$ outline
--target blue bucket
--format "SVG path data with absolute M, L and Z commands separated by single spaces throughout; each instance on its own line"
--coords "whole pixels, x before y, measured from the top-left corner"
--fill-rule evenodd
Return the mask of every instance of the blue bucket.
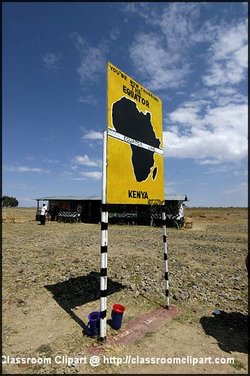
M 92 337 L 93 336 L 97 336 L 95 335 L 99 334 L 100 328 L 100 313 L 97 311 L 93 311 L 95 312 L 91 312 L 88 316 L 88 319 L 89 321 L 87 325 L 87 329 L 88 335 Z
M 123 317 L 123 313 L 125 309 L 125 307 L 119 304 L 114 304 L 113 307 L 113 309 L 111 313 L 111 325 L 113 329 L 119 330 L 121 326 Z

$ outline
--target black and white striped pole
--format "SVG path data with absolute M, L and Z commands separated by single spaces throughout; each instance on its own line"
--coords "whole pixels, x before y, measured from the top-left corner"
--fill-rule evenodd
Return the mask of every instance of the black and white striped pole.
M 168 259 L 167 239 L 166 217 L 166 214 L 165 209 L 163 206 L 162 217 L 163 235 L 164 254 L 164 271 L 165 271 L 164 275 L 165 281 L 165 287 L 166 303 L 166 307 L 168 310 L 169 306 L 169 286 Z
M 103 342 L 106 340 L 106 327 L 107 305 L 107 268 L 108 234 L 108 207 L 106 201 L 106 175 L 107 153 L 106 155 L 107 147 L 107 131 L 104 131 L 103 140 L 103 160 L 102 183 L 102 195 L 101 218 L 101 240 L 100 263 L 100 333 L 99 340 Z

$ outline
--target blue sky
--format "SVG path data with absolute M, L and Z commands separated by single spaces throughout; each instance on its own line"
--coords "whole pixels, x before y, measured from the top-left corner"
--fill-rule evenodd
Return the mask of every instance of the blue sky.
M 189 201 L 188 206 L 247 206 L 247 170 L 248 76 L 248 10 L 246 2 L 188 3 L 171 2 L 155 3 L 73 3 L 67 2 L 27 3 L 3 3 L 3 42 L 2 53 L 3 103 L 3 195 L 16 196 L 20 206 L 36 206 L 35 198 L 45 196 L 101 196 L 102 133 L 106 126 L 106 66 L 108 60 L 162 99 L 163 109 L 165 193 L 187 194 Z

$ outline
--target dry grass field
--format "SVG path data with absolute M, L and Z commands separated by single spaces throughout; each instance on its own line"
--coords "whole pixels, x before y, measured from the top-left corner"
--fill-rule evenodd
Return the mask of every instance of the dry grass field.
M 47 222 L 44 227 L 35 221 L 35 209 L 3 209 L 2 240 L 2 320 L 3 324 L 2 351 L 4 356 L 40 359 L 52 359 L 51 364 L 11 364 L 3 364 L 3 374 L 33 374 L 118 373 L 209 374 L 247 374 L 248 351 L 247 347 L 248 293 L 248 276 L 245 263 L 247 252 L 247 209 L 235 208 L 186 208 L 186 216 L 192 219 L 192 228 L 168 229 L 169 278 L 170 286 L 170 304 L 178 309 L 179 315 L 168 321 L 158 330 L 149 332 L 142 338 L 129 345 L 109 345 L 108 339 L 115 335 L 114 330 L 107 326 L 107 344 L 103 347 L 105 356 L 124 357 L 128 355 L 144 357 L 161 357 L 234 358 L 234 364 L 144 364 L 104 364 L 94 367 L 89 364 L 58 364 L 53 360 L 58 355 L 77 358 L 90 355 L 89 351 L 97 346 L 97 341 L 82 333 L 89 312 L 99 309 L 99 274 L 100 226 L 96 224 Z M 141 226 L 109 225 L 108 271 L 108 319 L 114 302 L 125 305 L 123 326 L 135 318 L 164 304 L 163 255 L 162 228 Z M 216 316 L 211 313 L 215 310 L 223 312 Z

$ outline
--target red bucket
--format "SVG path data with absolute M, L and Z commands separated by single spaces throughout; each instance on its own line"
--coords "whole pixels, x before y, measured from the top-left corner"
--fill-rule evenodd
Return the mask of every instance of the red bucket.
M 123 313 L 125 311 L 125 307 L 123 305 L 119 304 L 114 304 L 113 307 L 113 311 L 117 313 Z
M 113 309 L 111 313 L 111 319 L 112 317 L 111 324 L 112 328 L 116 329 L 116 330 L 120 329 L 122 323 L 123 315 L 125 308 L 123 305 L 118 304 L 114 304 L 113 307 Z

